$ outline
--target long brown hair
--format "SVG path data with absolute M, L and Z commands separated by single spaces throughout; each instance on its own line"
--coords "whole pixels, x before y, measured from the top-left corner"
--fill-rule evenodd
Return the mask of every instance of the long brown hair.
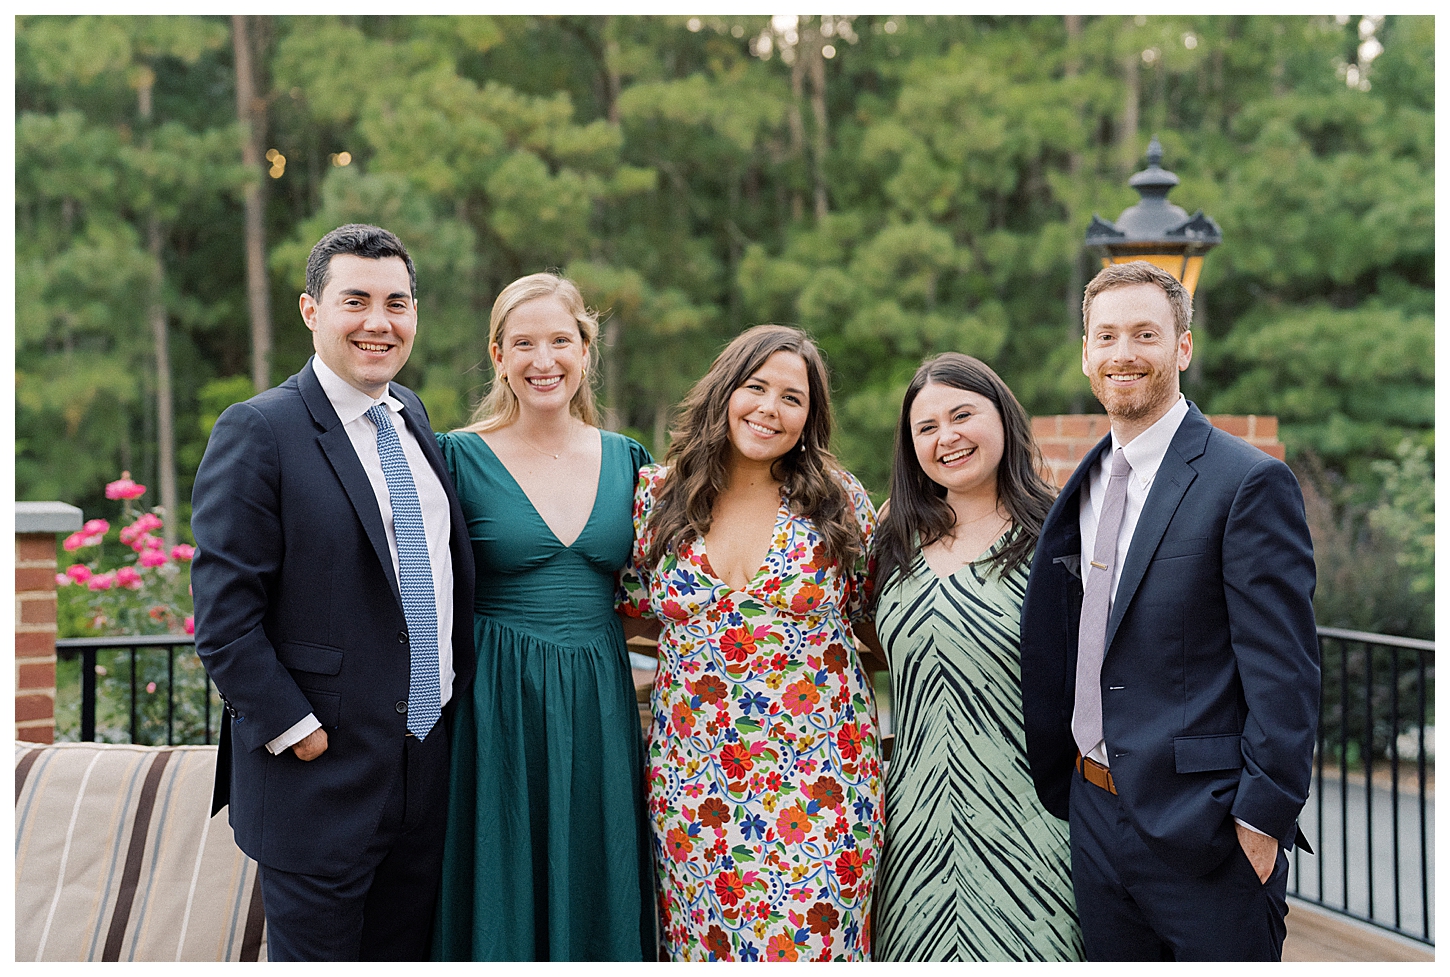
M 578 287 L 571 280 L 549 273 L 539 273 L 519 278 L 503 289 L 496 299 L 491 312 L 488 347 L 502 346 L 503 332 L 508 318 L 518 306 L 534 299 L 553 296 L 558 299 L 577 324 L 586 352 L 593 352 L 598 334 L 598 315 L 587 308 Z M 507 427 L 519 417 L 519 401 L 505 378 L 499 376 L 496 365 L 489 392 L 474 411 L 465 430 L 483 433 Z M 587 370 L 570 402 L 570 413 L 587 424 L 598 427 L 598 416 Z
M 826 558 L 845 567 L 861 551 L 860 532 L 847 491 L 835 473 L 840 466 L 829 450 L 832 422 L 827 371 L 821 355 L 807 334 L 796 328 L 769 324 L 752 327 L 735 338 L 716 359 L 706 374 L 686 395 L 665 461 L 667 469 L 648 523 L 654 538 L 649 549 L 649 563 L 657 567 L 664 557 L 709 532 L 714 502 L 729 480 L 731 451 L 728 414 L 729 398 L 776 351 L 798 354 L 806 364 L 809 402 L 806 422 L 798 443 L 772 464 L 771 475 L 780 481 L 792 512 L 811 521 L 822 536 Z
M 878 598 L 896 573 L 906 574 L 921 546 L 929 545 L 952 532 L 957 517 L 946 499 L 946 489 L 926 476 L 915 453 L 910 418 L 913 402 L 929 382 L 978 393 L 992 402 L 999 412 L 1004 430 L 1003 454 L 998 467 L 996 488 L 999 502 L 1012 521 L 1007 543 L 985 563 L 1000 575 L 1011 571 L 1030 560 L 1055 494 L 1040 475 L 1041 461 L 1027 414 L 1005 383 L 982 360 L 952 351 L 924 361 L 906 389 L 896 434 L 890 501 L 873 537 L 874 593 Z

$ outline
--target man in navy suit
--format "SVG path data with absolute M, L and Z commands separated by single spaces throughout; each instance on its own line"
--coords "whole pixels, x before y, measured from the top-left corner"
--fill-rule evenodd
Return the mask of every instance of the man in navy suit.
M 471 679 L 473 566 L 467 528 L 423 407 L 415 393 L 390 381 L 408 360 L 417 328 L 415 269 L 404 246 L 391 232 L 365 225 L 345 225 L 324 236 L 311 252 L 300 309 L 317 354 L 282 385 L 226 409 L 215 426 L 195 481 L 192 524 L 198 548 L 192 572 L 198 653 L 227 705 L 219 748 L 215 810 L 230 801 L 230 820 L 239 847 L 259 862 L 270 960 L 425 960 L 440 877 L 449 759 L 447 720 L 437 716 Z
M 1319 660 L 1312 604 L 1315 570 L 1301 492 L 1287 465 L 1217 429 L 1179 391 L 1179 374 L 1192 359 L 1191 299 L 1179 281 L 1147 262 L 1104 268 L 1085 290 L 1083 369 L 1111 421 L 1111 432 L 1087 455 L 1059 496 L 1042 528 L 1022 611 L 1022 678 L 1028 755 L 1037 791 L 1047 811 L 1070 822 L 1074 889 L 1089 960 L 1278 960 L 1285 934 L 1287 849 L 1304 842 L 1296 823 L 1309 787 L 1319 696 Z

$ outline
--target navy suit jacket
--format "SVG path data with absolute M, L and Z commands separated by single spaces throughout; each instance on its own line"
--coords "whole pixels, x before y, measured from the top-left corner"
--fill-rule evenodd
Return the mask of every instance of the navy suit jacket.
M 382 519 L 371 483 L 310 362 L 281 385 L 228 408 L 215 425 L 194 483 L 192 528 L 198 545 L 192 571 L 198 654 L 230 709 L 222 724 L 214 809 L 230 802 L 230 819 L 239 848 L 266 866 L 293 872 L 331 876 L 346 870 L 375 831 L 404 755 L 410 663 L 407 627 Z M 449 499 L 454 588 L 452 702 L 465 691 L 473 673 L 473 559 L 462 513 L 421 401 L 411 390 L 393 383 L 389 391 L 405 405 L 402 415 L 442 483 Z M 289 750 L 274 756 L 264 746 L 312 712 L 330 737 L 327 751 L 308 763 Z
M 1288 466 L 1238 438 L 1216 429 L 1191 403 L 1151 487 L 1124 562 L 1108 624 L 1102 673 L 1103 729 L 1113 777 L 1126 814 L 1149 848 L 1172 867 L 1194 876 L 1221 864 L 1237 844 L 1233 818 L 1238 817 L 1290 846 L 1298 839 L 1297 818 L 1307 796 L 1316 734 L 1320 687 L 1318 646 L 1312 604 L 1315 569 L 1301 491 Z M 1112 443 L 1107 436 L 1083 460 L 1049 512 L 1037 546 L 1022 610 L 1022 682 L 1028 758 L 1040 800 L 1053 815 L 1066 820 L 1076 749 L 1071 731 L 1081 602 L 1079 500 L 1087 474 Z

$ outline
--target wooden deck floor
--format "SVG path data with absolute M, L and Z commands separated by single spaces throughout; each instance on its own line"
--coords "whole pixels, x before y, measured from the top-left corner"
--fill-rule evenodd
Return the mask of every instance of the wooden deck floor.
M 1283 950 L 1283 961 L 1290 962 L 1351 961 L 1376 962 L 1432 962 L 1435 956 L 1432 948 L 1290 898 L 1286 940 Z

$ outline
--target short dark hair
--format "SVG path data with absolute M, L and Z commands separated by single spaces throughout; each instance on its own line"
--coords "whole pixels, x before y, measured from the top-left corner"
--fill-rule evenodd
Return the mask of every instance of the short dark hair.
M 1186 288 L 1172 274 L 1146 261 L 1139 260 L 1120 264 L 1111 264 L 1101 270 L 1088 284 L 1084 293 L 1082 311 L 1083 328 L 1086 335 L 1092 302 L 1098 294 L 1112 288 L 1143 284 L 1157 285 L 1164 291 L 1174 315 L 1175 337 L 1180 337 L 1191 327 L 1192 299 Z
M 307 262 L 305 290 L 315 300 L 320 300 L 330 276 L 330 262 L 333 256 L 340 254 L 350 254 L 372 259 L 395 257 L 402 259 L 408 271 L 411 297 L 416 301 L 416 272 L 409 253 L 397 236 L 391 232 L 375 226 L 363 224 L 347 224 L 334 229 L 322 237 L 312 249 Z

